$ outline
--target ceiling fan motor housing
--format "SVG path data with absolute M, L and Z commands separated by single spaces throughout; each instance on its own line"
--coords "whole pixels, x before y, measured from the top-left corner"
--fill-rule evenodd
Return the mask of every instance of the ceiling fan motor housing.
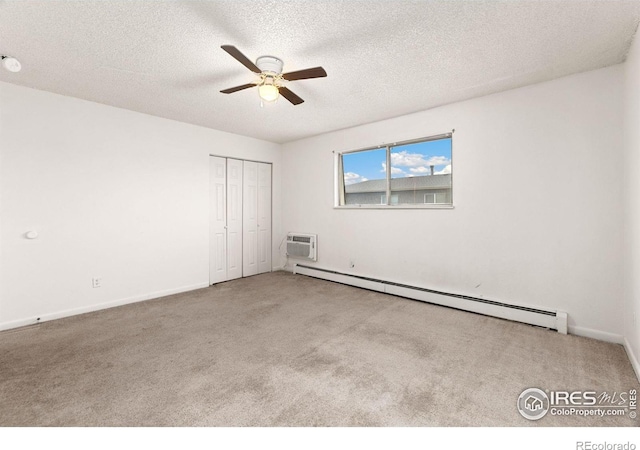
M 283 65 L 283 61 L 275 57 L 271 56 L 260 56 L 256 61 L 256 66 L 263 72 L 272 73 L 277 75 L 282 73 Z

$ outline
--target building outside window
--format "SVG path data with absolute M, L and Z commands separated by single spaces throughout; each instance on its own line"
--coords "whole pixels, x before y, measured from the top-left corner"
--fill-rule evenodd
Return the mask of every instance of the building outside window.
M 452 133 L 375 148 L 342 153 L 338 155 L 337 188 L 337 206 L 352 207 L 364 206 L 387 207 L 426 207 L 451 206 L 453 202 L 452 189 Z

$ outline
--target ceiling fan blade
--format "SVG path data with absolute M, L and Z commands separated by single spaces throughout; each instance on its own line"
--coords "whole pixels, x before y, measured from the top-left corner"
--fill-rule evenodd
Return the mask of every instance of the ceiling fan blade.
M 302 104 L 305 101 L 302 99 L 286 87 L 279 87 L 279 93 L 290 102 L 294 105 Z
M 327 75 L 326 71 L 321 67 L 314 67 L 316 68 L 311 68 L 293 72 L 286 73 L 281 76 L 286 80 L 291 81 L 303 79 L 317 78 L 322 77 L 326 77 Z
M 223 90 L 219 91 L 222 93 L 229 94 L 252 87 L 254 87 L 257 85 L 254 83 L 248 83 L 250 84 L 246 84 L 230 88 Z
M 255 73 L 261 73 L 261 70 L 250 60 L 241 52 L 235 47 L 230 45 L 223 45 L 220 47 L 224 50 L 246 67 L 250 70 Z

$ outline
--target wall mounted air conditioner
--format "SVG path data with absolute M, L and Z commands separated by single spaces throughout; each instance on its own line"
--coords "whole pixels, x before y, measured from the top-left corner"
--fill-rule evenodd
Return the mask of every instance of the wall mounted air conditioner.
M 287 233 L 287 240 L 286 253 L 288 257 L 290 257 L 312 261 L 317 261 L 317 235 L 313 234 L 295 233 Z

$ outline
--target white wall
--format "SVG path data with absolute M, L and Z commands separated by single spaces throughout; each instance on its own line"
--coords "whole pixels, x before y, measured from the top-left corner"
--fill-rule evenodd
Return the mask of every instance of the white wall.
M 640 312 L 640 43 L 636 37 L 625 64 L 624 121 L 624 209 L 625 213 L 624 232 L 624 319 L 626 343 L 626 347 L 639 379 L 640 379 L 640 328 L 638 323 Z
M 569 313 L 570 332 L 621 342 L 623 333 L 621 312 L 622 186 L 620 182 L 622 167 L 622 93 L 623 67 L 619 65 L 561 79 L 294 142 L 283 146 L 283 230 L 318 233 L 319 267 L 495 300 L 561 309 Z M 443 133 L 455 129 L 453 140 L 454 210 L 333 210 L 334 188 L 333 151 L 342 151 Z M 355 260 L 355 269 L 349 269 L 349 260 Z
M 274 254 L 277 255 L 281 205 L 280 174 L 280 145 L 0 82 L 0 212 L 0 329 L 32 323 L 39 317 L 43 320 L 208 285 L 208 202 L 209 154 L 273 162 Z M 103 277 L 103 287 L 94 290 L 90 284 L 93 276 Z M 37 240 L 26 240 L 23 234 L 35 229 L 41 234 Z

